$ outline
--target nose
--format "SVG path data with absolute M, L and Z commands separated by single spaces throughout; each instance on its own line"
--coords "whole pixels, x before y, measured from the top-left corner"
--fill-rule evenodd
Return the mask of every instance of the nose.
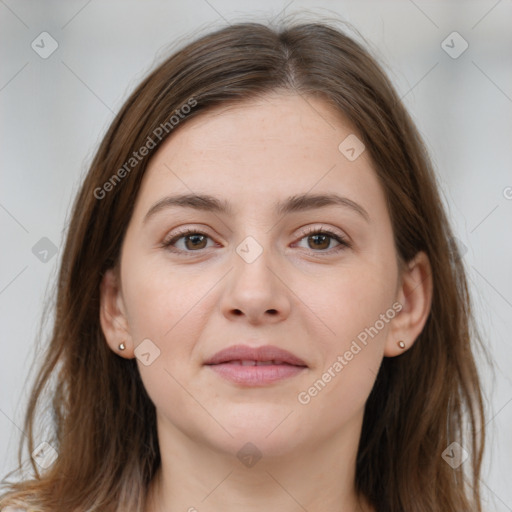
M 277 264 L 269 249 L 253 243 L 239 247 L 237 251 L 233 251 L 233 270 L 229 272 L 221 300 L 221 311 L 229 320 L 244 321 L 254 325 L 268 323 L 279 323 L 289 316 L 291 308 L 291 297 L 292 293 L 287 282 L 287 278 L 281 266 Z M 254 250 L 259 255 L 254 259 Z M 244 253 L 244 247 L 250 249 Z

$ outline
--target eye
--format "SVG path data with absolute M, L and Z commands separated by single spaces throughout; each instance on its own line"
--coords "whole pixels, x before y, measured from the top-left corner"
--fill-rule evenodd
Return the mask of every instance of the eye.
M 300 240 L 308 239 L 308 245 L 307 249 L 311 249 L 315 252 L 326 253 L 338 252 L 346 248 L 350 247 L 350 243 L 342 235 L 328 229 L 323 228 L 312 228 L 304 233 Z M 207 234 L 196 229 L 188 228 L 174 234 L 171 238 L 162 242 L 162 247 L 166 248 L 172 252 L 183 254 L 198 252 L 204 249 L 208 248 L 207 243 L 211 237 Z M 338 244 L 328 250 L 333 240 Z M 179 248 L 179 243 L 183 241 L 183 245 Z
M 325 228 L 310 228 L 303 236 L 300 240 L 308 239 L 308 249 L 312 249 L 316 252 L 328 252 L 328 253 L 340 251 L 350 246 L 349 242 L 341 235 Z M 329 249 L 332 239 L 338 243 L 328 251 L 324 249 Z
M 206 233 L 193 229 L 189 228 L 175 234 L 170 239 L 166 240 L 162 243 L 162 246 L 169 249 L 170 251 L 179 253 L 196 252 L 199 250 L 207 248 L 205 244 L 210 237 Z M 176 247 L 177 243 L 181 241 L 182 238 L 184 243 L 184 248 Z

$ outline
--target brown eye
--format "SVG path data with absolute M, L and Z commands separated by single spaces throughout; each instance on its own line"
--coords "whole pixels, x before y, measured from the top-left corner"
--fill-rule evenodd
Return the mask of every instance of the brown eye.
M 187 230 L 187 231 L 179 233 L 161 244 L 173 252 L 196 252 L 207 247 L 207 242 L 210 237 L 206 234 L 195 230 Z M 177 247 L 177 244 L 182 241 L 183 240 L 181 247 Z
M 315 249 L 325 249 L 329 248 L 330 242 L 331 237 L 329 235 L 321 234 L 314 234 L 316 235 L 311 235 L 307 238 L 313 243 L 309 243 L 310 248 Z
M 350 246 L 347 240 L 342 236 L 327 229 L 317 229 L 308 230 L 300 240 L 301 241 L 307 238 L 307 249 L 311 249 L 315 252 L 324 253 L 328 254 L 342 250 Z M 330 247 L 334 239 L 337 245 Z
M 206 236 L 199 234 L 194 234 L 190 235 L 186 235 L 185 237 L 183 237 L 185 240 L 185 245 L 187 249 L 200 249 L 205 248 L 205 245 L 207 238 Z

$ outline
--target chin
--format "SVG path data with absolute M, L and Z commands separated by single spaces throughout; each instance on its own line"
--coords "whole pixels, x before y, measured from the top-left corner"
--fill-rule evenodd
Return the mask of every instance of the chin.
M 231 405 L 227 415 L 216 416 L 219 421 L 230 433 L 233 437 L 223 436 L 218 441 L 225 444 L 224 449 L 231 453 L 236 453 L 249 442 L 266 456 L 276 456 L 288 454 L 300 446 L 300 434 L 304 434 L 296 424 L 298 417 L 292 412 L 293 408 L 280 405 L 259 404 L 251 406 L 245 405 L 239 409 L 235 406 Z
M 300 451 L 300 444 L 297 439 L 293 439 L 290 435 L 277 435 L 272 434 L 268 437 L 260 431 L 256 429 L 249 429 L 245 431 L 241 430 L 233 434 L 233 438 L 212 439 L 208 440 L 213 450 L 219 453 L 227 455 L 229 458 L 234 457 L 238 459 L 242 464 L 252 468 L 252 462 L 246 463 L 246 457 L 258 460 L 260 467 L 274 459 L 291 455 Z

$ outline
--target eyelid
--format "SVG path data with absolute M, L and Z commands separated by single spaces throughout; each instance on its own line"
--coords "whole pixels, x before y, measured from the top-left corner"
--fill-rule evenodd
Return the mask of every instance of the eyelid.
M 177 228 L 173 231 L 172 235 L 166 236 L 162 242 L 161 241 L 161 246 L 168 249 L 175 243 L 180 239 L 188 235 L 195 234 L 205 236 L 212 240 L 215 239 L 203 228 L 196 228 L 193 226 L 187 226 L 185 227 Z M 174 252 L 184 253 L 183 252 L 192 254 L 194 252 L 200 252 L 198 251 L 187 251 L 178 250 Z
M 342 239 L 348 243 L 348 236 L 342 231 L 336 228 L 332 228 L 321 224 L 314 226 L 308 226 L 304 232 L 302 233 L 301 238 L 311 234 L 320 233 L 318 232 L 330 234 L 334 236 Z
M 309 226 L 306 231 L 302 233 L 297 241 L 298 242 L 302 241 L 303 239 L 316 234 L 325 234 L 338 242 L 338 245 L 328 250 L 321 250 L 317 251 L 310 249 L 313 254 L 323 256 L 321 255 L 329 256 L 338 252 L 343 249 L 352 248 L 352 244 L 347 235 L 337 229 L 324 226 L 323 224 L 319 226 Z
M 181 234 L 186 233 L 192 232 L 195 233 L 202 233 L 206 230 L 202 227 L 197 227 L 193 225 L 187 225 L 183 227 L 178 227 L 173 230 L 171 235 L 170 235 L 166 238 L 170 239 L 173 238 Z

